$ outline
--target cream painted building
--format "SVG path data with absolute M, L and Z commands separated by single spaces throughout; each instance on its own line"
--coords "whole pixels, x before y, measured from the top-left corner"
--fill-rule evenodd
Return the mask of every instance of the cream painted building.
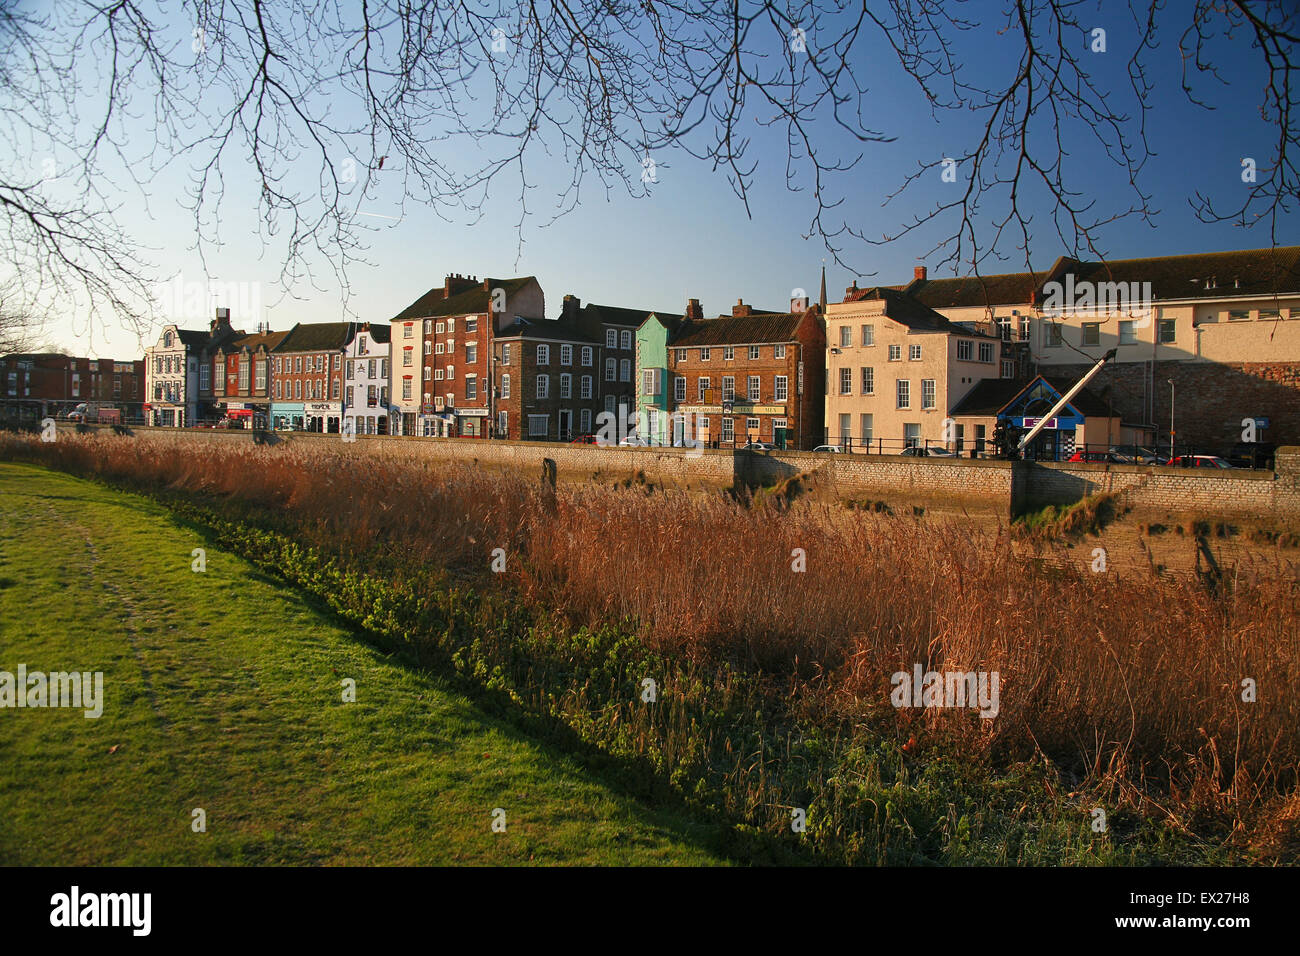
M 1000 375 L 1001 344 L 995 336 L 961 327 L 895 289 L 852 290 L 848 301 L 827 305 L 828 378 L 826 404 L 826 441 L 856 451 L 899 454 L 907 445 L 952 443 L 953 435 L 943 425 L 950 409 L 981 380 Z

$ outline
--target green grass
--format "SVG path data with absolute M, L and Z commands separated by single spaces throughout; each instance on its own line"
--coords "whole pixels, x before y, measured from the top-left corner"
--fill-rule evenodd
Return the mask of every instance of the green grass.
M 253 864 L 405 865 L 410 864 L 715 864 L 716 828 L 668 811 L 647 808 L 574 761 L 483 713 L 437 678 L 395 663 L 308 601 L 234 557 L 208 547 L 206 573 L 191 571 L 191 550 L 206 544 L 171 520 L 163 507 L 144 498 L 33 466 L 0 463 L 0 669 L 104 671 L 105 708 L 100 719 L 86 719 L 79 709 L 0 709 L 0 864 L 108 865 Z M 343 679 L 356 680 L 356 703 L 342 702 Z M 492 833 L 492 812 L 506 810 L 506 833 Z M 193 809 L 206 811 L 207 832 L 192 832 Z

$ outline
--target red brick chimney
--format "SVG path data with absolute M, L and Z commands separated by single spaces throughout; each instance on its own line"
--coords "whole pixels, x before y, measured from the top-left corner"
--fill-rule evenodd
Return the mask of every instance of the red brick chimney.
M 686 320 L 703 320 L 703 313 L 701 305 L 698 299 L 693 298 L 688 300 L 684 316 Z
M 736 304 L 732 309 L 732 317 L 745 317 L 751 315 L 751 307 L 743 302 L 743 299 L 738 299 Z
M 448 299 L 453 296 L 474 287 L 476 283 L 474 279 L 456 274 L 446 276 L 444 287 L 444 299 Z
M 923 265 L 914 268 L 914 281 L 926 281 L 927 277 L 927 267 Z

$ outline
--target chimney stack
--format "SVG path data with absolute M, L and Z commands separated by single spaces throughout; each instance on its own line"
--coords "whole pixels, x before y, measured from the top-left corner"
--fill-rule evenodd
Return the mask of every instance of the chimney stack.
M 446 275 L 444 287 L 444 299 L 448 299 L 455 295 L 472 288 L 477 284 L 475 280 L 463 276 L 459 274 Z
M 215 311 L 215 317 L 210 327 L 211 332 L 215 334 L 222 328 L 228 328 L 230 311 L 229 308 L 219 307 Z
M 574 295 L 566 294 L 563 299 L 561 319 L 572 322 L 578 319 L 581 306 L 580 299 Z
M 927 267 L 924 265 L 914 267 L 914 281 L 926 281 L 927 277 Z
M 688 320 L 703 320 L 703 311 L 699 300 L 691 297 L 688 302 L 685 312 L 684 318 Z
M 751 315 L 751 307 L 743 302 L 743 299 L 738 299 L 736 304 L 732 309 L 732 317 L 745 317 Z

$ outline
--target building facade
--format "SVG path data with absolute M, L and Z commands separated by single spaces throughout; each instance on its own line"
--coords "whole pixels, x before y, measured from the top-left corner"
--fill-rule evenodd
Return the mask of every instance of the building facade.
M 164 427 L 185 427 L 211 416 L 211 410 L 200 403 L 200 366 L 210 359 L 211 349 L 241 334 L 230 328 L 229 309 L 218 308 L 208 331 L 183 329 L 174 324 L 165 325 L 156 344 L 146 348 L 144 362 L 145 373 L 146 419 L 150 425 Z
M 365 323 L 355 327 L 352 335 L 344 350 L 343 415 L 353 435 L 390 435 L 389 422 L 394 410 L 390 402 L 391 371 L 389 367 L 391 326 L 385 323 Z
M 343 417 L 343 361 L 344 351 L 356 328 L 353 322 L 295 324 L 271 350 L 272 379 L 271 422 L 273 428 L 337 434 L 341 432 Z
M 212 348 L 209 359 L 200 364 L 199 402 L 210 402 L 213 415 L 235 422 L 245 427 L 260 429 L 268 428 L 270 423 L 271 354 L 289 332 L 260 331 L 250 335 L 238 335 Z

